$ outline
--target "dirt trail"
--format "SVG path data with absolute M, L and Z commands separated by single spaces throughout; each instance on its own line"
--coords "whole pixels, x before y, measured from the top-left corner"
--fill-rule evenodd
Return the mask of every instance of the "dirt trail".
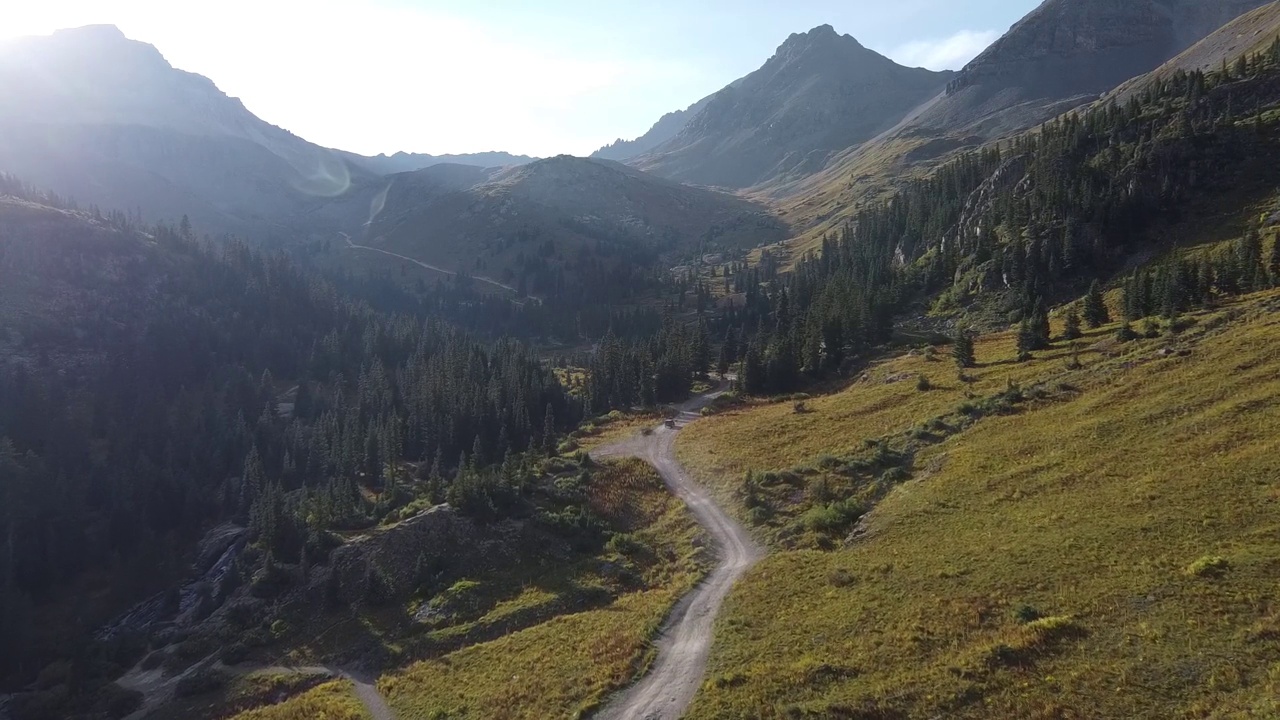
M 675 429 L 659 426 L 650 436 L 641 435 L 592 451 L 593 458 L 634 457 L 644 459 L 658 470 L 669 489 L 686 503 L 704 529 L 711 535 L 719 552 L 719 562 L 707 578 L 677 603 L 660 631 L 655 662 L 649 671 L 639 682 L 615 696 L 596 716 L 596 720 L 675 720 L 683 715 L 701 684 L 713 635 L 714 620 L 732 585 L 761 557 L 762 552 L 742 527 L 715 504 L 701 487 L 690 478 L 675 458 L 674 442 L 679 429 L 700 417 L 699 410 L 724 391 L 724 386 L 718 391 L 695 399 L 683 405 Z
M 376 688 L 376 677 L 363 672 L 329 665 L 301 666 L 273 665 L 239 666 L 229 667 L 215 660 L 216 652 L 177 675 L 165 677 L 163 669 L 143 670 L 139 665 L 115 682 L 122 687 L 143 692 L 144 704 L 124 720 L 141 720 L 157 708 L 173 699 L 178 682 L 191 674 L 213 668 L 238 675 L 247 675 L 253 673 L 272 673 L 323 676 L 327 678 L 342 678 L 352 682 L 355 694 L 369 712 L 374 720 L 396 720 L 396 716 Z
M 457 272 L 423 262 L 413 258 L 378 248 L 356 244 L 347 233 L 340 233 L 350 248 L 367 250 L 380 253 L 405 261 L 413 263 L 423 268 L 451 276 L 458 276 Z M 473 280 L 494 286 L 513 293 L 518 293 L 518 289 L 489 278 L 474 275 L 469 277 Z

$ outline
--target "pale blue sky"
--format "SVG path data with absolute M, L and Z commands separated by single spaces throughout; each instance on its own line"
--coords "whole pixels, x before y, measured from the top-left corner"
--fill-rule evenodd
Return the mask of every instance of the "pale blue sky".
M 43 0 L 4 10 L 3 35 L 45 34 L 58 28 L 97 23 L 116 23 L 129 37 L 154 44 L 176 67 L 206 75 L 264 119 L 320 144 L 371 154 L 401 150 L 438 154 L 498 150 L 540 155 L 563 153 L 584 154 L 616 138 L 640 135 L 663 113 L 682 108 L 760 66 L 788 35 L 826 23 L 904 64 L 956 69 L 1035 6 L 1040 0 L 652 0 L 628 3 L 579 0 L 362 0 Z

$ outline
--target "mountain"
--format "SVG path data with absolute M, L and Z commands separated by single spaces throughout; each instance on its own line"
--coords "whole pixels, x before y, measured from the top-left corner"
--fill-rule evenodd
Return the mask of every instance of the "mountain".
M 708 96 L 687 108 L 669 113 L 661 117 L 644 135 L 632 140 L 619 139 L 610 145 L 601 148 L 591 155 L 591 157 L 622 162 L 657 148 L 680 133 L 687 125 L 707 104 L 713 96 Z
M 1160 82 L 1171 78 L 1178 72 L 1208 71 L 1219 69 L 1223 62 L 1232 63 L 1245 54 L 1270 51 L 1280 32 L 1280 2 L 1272 2 L 1267 5 L 1243 14 L 1155 70 L 1126 82 L 1108 94 L 1107 98 L 1123 102 Z
M 806 228 L 798 249 L 815 248 L 822 235 L 840 226 L 864 201 L 889 196 L 900 179 L 925 172 L 952 152 L 1027 129 L 1069 110 L 1086 105 L 1131 78 L 1147 73 L 1246 11 L 1267 3 L 1263 0 L 1046 0 L 961 70 L 945 90 L 909 112 L 897 125 L 864 144 L 848 148 L 811 176 L 772 182 L 766 192 L 779 201 L 784 217 L 796 228 Z
M 942 90 L 954 73 L 905 68 L 866 48 L 848 35 L 840 35 L 826 24 L 805 33 L 793 34 L 761 68 L 710 97 L 670 140 L 631 161 L 637 167 L 681 182 L 735 188 L 749 187 L 777 177 L 808 174 L 822 168 L 833 154 L 866 140 L 897 122 L 906 112 Z
M 107 207 L 140 208 L 147 218 L 174 221 L 186 213 L 202 230 L 250 233 L 291 232 L 302 225 L 313 199 L 339 196 L 352 186 L 373 179 L 374 173 L 254 116 L 239 100 L 226 96 L 208 78 L 174 69 L 153 46 L 129 40 L 114 26 L 92 26 L 0 43 L 0 169 L 80 201 Z
M 537 159 L 523 155 L 514 155 L 504 152 L 490 152 L 450 155 L 436 155 L 398 152 L 392 155 L 364 156 L 338 151 L 348 160 L 373 172 L 385 175 L 414 171 L 440 164 L 453 164 L 474 166 L 483 168 L 504 167 L 526 164 Z
M 539 295 L 556 293 L 567 277 L 585 286 L 597 283 L 626 284 L 604 274 L 620 268 L 632 273 L 647 273 L 653 262 L 662 257 L 676 257 L 703 249 L 744 249 L 785 239 L 786 227 L 761 207 L 739 198 L 662 179 L 612 161 L 561 156 L 499 171 L 443 165 L 394 176 L 374 205 L 379 208 L 365 228 L 362 244 L 408 256 L 450 271 L 471 273 Z
M 1046 0 L 970 63 L 948 87 L 947 96 L 920 116 L 911 128 L 991 137 L 1037 124 L 1069 108 L 1095 99 L 1128 79 L 1150 71 L 1241 14 L 1265 4 L 1269 0 Z

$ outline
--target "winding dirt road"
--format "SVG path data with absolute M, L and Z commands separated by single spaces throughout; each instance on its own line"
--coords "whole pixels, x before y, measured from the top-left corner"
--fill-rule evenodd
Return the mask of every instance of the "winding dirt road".
M 657 643 L 657 658 L 648 673 L 633 686 L 619 693 L 595 716 L 596 720 L 676 720 L 683 715 L 701 684 L 712 639 L 715 617 L 734 583 L 763 555 L 743 527 L 725 513 L 688 475 L 675 458 L 674 443 L 679 429 L 700 417 L 698 411 L 727 388 L 723 383 L 721 389 L 682 405 L 675 429 L 659 426 L 650 436 L 641 435 L 592 451 L 592 458 L 635 457 L 647 461 L 658 470 L 671 492 L 684 501 L 702 527 L 711 535 L 719 552 L 719 562 L 707 578 L 678 602 L 661 629 Z

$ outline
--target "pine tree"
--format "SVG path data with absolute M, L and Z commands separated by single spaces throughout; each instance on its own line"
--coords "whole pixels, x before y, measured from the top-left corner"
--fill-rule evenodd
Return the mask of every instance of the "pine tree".
M 542 448 L 548 456 L 554 455 L 557 448 L 557 436 L 554 411 L 552 405 L 548 403 L 545 410 L 542 434 Z
M 1067 310 L 1065 317 L 1065 324 L 1063 336 L 1065 340 L 1075 340 L 1080 338 L 1083 334 L 1081 330 L 1081 319 L 1074 307 Z
M 1272 287 L 1280 285 L 1280 237 L 1273 243 L 1269 258 L 1268 267 L 1271 278 Z
M 976 363 L 974 340 L 973 336 L 963 328 L 959 328 L 953 340 L 952 356 L 958 368 L 962 370 L 975 367 Z
M 1117 339 L 1121 342 L 1129 342 L 1137 339 L 1138 336 L 1128 319 L 1125 319 L 1117 331 Z
M 1091 329 L 1095 329 L 1110 321 L 1109 313 L 1106 306 L 1100 283 L 1096 278 L 1091 285 L 1083 303 L 1083 319 Z

